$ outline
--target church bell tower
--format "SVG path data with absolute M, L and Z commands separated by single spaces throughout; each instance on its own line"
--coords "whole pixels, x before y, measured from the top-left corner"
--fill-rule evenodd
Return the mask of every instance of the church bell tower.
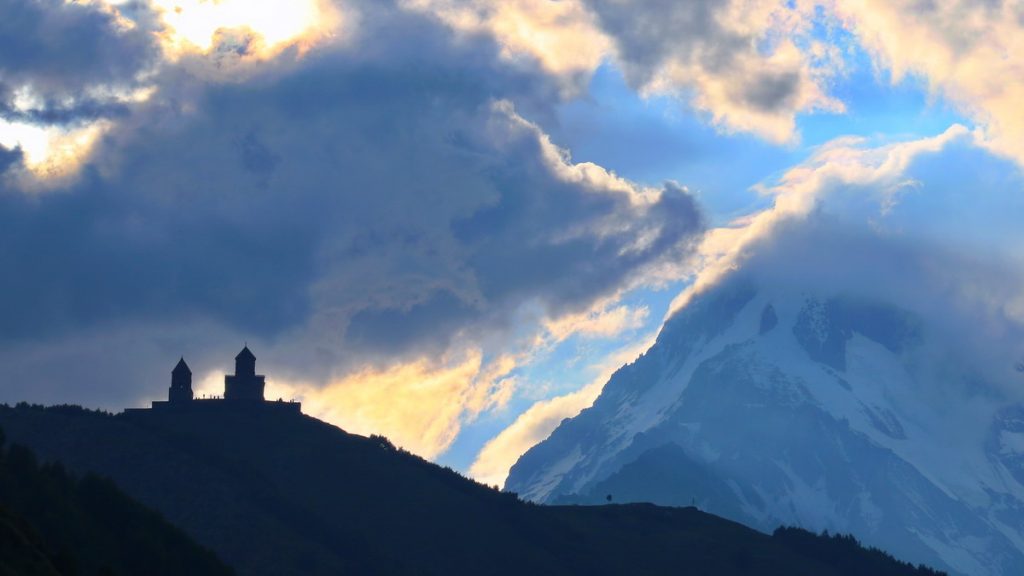
M 182 357 L 172 372 L 172 382 L 169 390 L 169 394 L 168 398 L 170 402 L 175 404 L 189 402 L 193 400 L 194 396 L 192 388 L 192 372 Z
M 255 374 L 255 364 L 256 358 L 246 345 L 235 358 L 235 374 L 225 376 L 225 389 L 224 396 L 225 400 L 247 400 L 264 401 L 265 376 Z

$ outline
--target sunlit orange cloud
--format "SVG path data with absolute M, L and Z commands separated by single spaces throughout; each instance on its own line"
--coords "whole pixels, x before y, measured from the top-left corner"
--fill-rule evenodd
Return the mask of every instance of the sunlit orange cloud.
M 598 67 L 611 48 L 610 42 L 598 28 L 594 17 L 580 0 L 505 0 L 498 2 L 487 0 L 403 0 L 401 4 L 406 8 L 430 14 L 440 19 L 456 31 L 473 34 L 490 33 L 500 42 L 503 57 L 509 60 L 516 60 L 525 56 L 535 58 L 547 71 L 560 76 L 571 76 L 583 73 L 588 74 Z
M 293 46 L 304 52 L 319 42 L 332 36 L 341 24 L 341 15 L 332 3 L 322 0 L 151 0 L 151 4 L 160 14 L 165 28 L 160 37 L 166 54 L 172 59 L 187 54 L 197 53 L 204 54 L 213 51 L 225 34 L 233 32 L 247 39 L 246 56 L 262 60 L 268 59 Z
M 480 350 L 471 350 L 453 360 L 421 359 L 384 368 L 368 367 L 331 383 L 325 387 L 276 380 L 268 383 L 267 397 L 302 400 L 304 412 L 339 426 L 348 432 L 364 435 L 379 434 L 387 436 L 393 443 L 425 458 L 435 458 L 450 446 L 460 431 L 463 424 L 485 410 L 502 407 L 510 399 L 515 382 L 507 374 L 516 364 L 508 357 L 503 356 L 487 362 Z M 216 394 L 221 386 L 215 374 L 208 385 L 199 386 L 202 392 Z
M 998 2 L 967 2 L 956 0 L 935 0 L 927 3 L 927 10 L 913 0 L 832 0 L 825 2 L 839 18 L 844 26 L 853 31 L 878 66 L 889 71 L 893 84 L 915 74 L 925 78 L 932 93 L 947 98 L 981 127 L 981 144 L 1024 165 L 1024 115 L 1020 111 L 1024 95 L 1024 5 L 1018 0 Z
M 582 312 L 544 321 L 544 326 L 548 337 L 557 342 L 563 341 L 571 336 L 578 334 L 588 338 L 611 338 L 617 336 L 626 331 L 641 328 L 649 313 L 649 309 L 644 306 L 634 308 L 627 305 L 619 305 L 617 299 L 609 299 L 598 303 L 589 310 Z

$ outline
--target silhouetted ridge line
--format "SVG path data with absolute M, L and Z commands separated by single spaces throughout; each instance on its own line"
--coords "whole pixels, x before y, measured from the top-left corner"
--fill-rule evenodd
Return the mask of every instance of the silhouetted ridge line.
M 593 506 L 542 506 L 521 502 L 515 494 L 499 492 L 393 446 L 384 437 L 360 437 L 304 415 L 271 410 L 149 411 L 147 417 L 117 416 L 71 408 L 47 409 L 27 406 L 0 409 L 0 422 L 17 441 L 31 443 L 43 457 L 62 461 L 76 471 L 92 470 L 115 479 L 129 494 L 159 511 L 246 576 L 325 576 L 338 574 L 437 575 L 464 574 L 512 575 L 533 574 L 744 576 L 850 576 L 840 562 L 858 567 L 864 563 L 854 557 L 818 557 L 798 538 L 774 537 L 692 508 L 671 508 L 640 504 Z M 928 574 L 884 556 L 871 576 L 918 576 Z M 854 545 L 842 553 L 857 556 L 870 553 Z

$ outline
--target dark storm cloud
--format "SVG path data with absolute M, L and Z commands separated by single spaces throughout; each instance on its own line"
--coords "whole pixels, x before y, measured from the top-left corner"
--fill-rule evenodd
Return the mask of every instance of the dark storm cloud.
M 141 27 L 128 30 L 121 29 L 112 16 L 96 5 L 58 0 L 0 0 L 0 80 L 9 84 L 20 85 L 29 84 L 45 93 L 70 93 L 93 85 L 128 82 L 157 55 L 153 36 Z
M 124 117 L 130 113 L 130 106 L 117 102 L 110 102 L 85 97 L 70 104 L 53 100 L 45 102 L 40 107 L 24 109 L 15 108 L 10 100 L 0 101 L 0 117 L 12 122 L 23 122 L 32 124 L 55 125 L 66 125 L 79 122 Z
M 298 63 L 275 65 L 243 82 L 206 83 L 170 66 L 156 79 L 162 89 L 103 140 L 94 163 L 73 188 L 32 198 L 14 190 L 0 191 L 0 268 L 14 272 L 0 277 L 0 316 L 8 359 L 22 375 L 72 373 L 76 356 L 57 352 L 92 334 L 120 356 L 90 378 L 99 387 L 125 363 L 125 375 L 175 346 L 197 351 L 202 362 L 226 335 L 278 345 L 277 364 L 303 376 L 322 376 L 375 360 L 442 352 L 456 337 L 483 339 L 510 327 L 518 308 L 531 303 L 555 314 L 582 308 L 624 286 L 657 262 L 684 256 L 702 224 L 693 198 L 672 185 L 654 202 L 640 202 L 606 184 L 567 176 L 545 148 L 539 130 L 519 117 L 546 118 L 559 87 L 540 74 L 503 64 L 495 45 L 481 38 L 452 42 L 448 31 L 430 19 L 411 16 L 381 1 L 361 13 L 359 35 L 351 45 L 317 51 Z
M 118 189 L 91 173 L 77 189 L 38 199 L 7 191 L 0 199 L 0 268 L 14 272 L 0 277 L 0 317 L 5 325 L 0 340 L 7 341 L 64 334 L 108 321 L 140 315 L 155 321 L 195 314 L 228 319 L 242 331 L 264 331 L 301 320 L 305 300 L 294 291 L 294 284 L 310 277 L 309 235 L 300 224 L 265 220 L 253 223 L 241 221 L 250 208 L 242 203 L 236 206 L 169 205 L 147 196 L 145 189 L 133 194 Z

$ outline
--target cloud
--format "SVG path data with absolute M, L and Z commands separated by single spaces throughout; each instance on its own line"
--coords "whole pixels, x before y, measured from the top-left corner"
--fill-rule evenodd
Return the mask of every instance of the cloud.
M 597 29 L 594 16 L 577 0 L 553 2 L 546 0 L 509 0 L 502 2 L 491 2 L 484 0 L 405 0 L 404 6 L 436 17 L 460 33 L 476 35 L 485 34 L 493 36 L 500 45 L 502 58 L 514 64 L 529 64 L 530 58 L 545 71 L 563 80 L 562 88 L 569 92 L 578 91 L 582 82 L 598 67 L 608 54 L 610 47 L 609 40 Z
M 545 329 L 554 341 L 559 342 L 577 334 L 591 338 L 610 338 L 629 330 L 634 330 L 642 327 L 649 314 L 649 309 L 644 306 L 634 308 L 627 305 L 617 305 L 617 299 L 610 299 L 599 303 L 590 310 L 581 313 L 571 314 L 545 322 Z
M 618 370 L 622 365 L 633 361 L 654 343 L 654 334 L 648 334 L 621 349 L 590 369 L 600 374 L 587 385 L 571 393 L 536 402 L 517 417 L 515 421 L 485 444 L 470 467 L 470 474 L 479 481 L 491 485 L 503 485 L 511 467 L 528 449 L 547 438 L 564 419 L 576 416 L 584 409 L 591 406 L 614 371 Z
M 1018 2 L 1011 0 L 972 2 L 964 0 L 913 1 L 835 0 L 784 2 L 777 0 L 747 0 L 676 2 L 669 0 L 561 0 L 518 0 L 496 4 L 479 0 L 408 0 L 404 5 L 438 16 L 453 28 L 467 34 L 491 34 L 501 46 L 503 56 L 512 61 L 535 61 L 542 69 L 561 79 L 564 90 L 580 92 L 596 67 L 610 60 L 622 69 L 634 88 L 647 94 L 675 95 L 708 115 L 714 124 L 729 132 L 751 132 L 778 144 L 797 139 L 796 116 L 815 111 L 842 113 L 846 105 L 829 92 L 833 79 L 846 71 L 844 47 L 837 44 L 833 29 L 851 30 L 880 67 L 891 72 L 894 83 L 911 74 L 924 76 L 936 94 L 951 99 L 986 130 L 987 139 L 998 152 L 1024 159 L 1024 121 L 1016 109 L 1024 94 L 1024 82 L 1020 82 L 1024 36 L 1024 16 Z
M 49 404 L 73 403 L 117 412 L 126 407 L 148 407 L 151 400 L 164 398 L 170 382 L 170 374 L 179 355 L 184 355 L 198 375 L 203 372 L 233 370 L 233 357 L 241 347 L 236 334 L 215 322 L 197 318 L 182 318 L 158 324 L 122 322 L 110 324 L 90 330 L 65 330 L 62 334 L 39 340 L 28 338 L 4 341 L 0 347 L 0 363 L 7 367 L 8 377 L 3 386 L 1 402 L 27 401 Z M 216 392 L 223 394 L 222 378 Z
M 265 0 L 255 3 L 238 0 L 221 0 L 217 2 L 206 2 L 199 0 L 151 0 L 151 8 L 158 13 L 162 28 L 158 35 L 166 55 L 174 60 L 190 53 L 206 54 L 227 49 L 244 58 L 264 60 L 275 57 L 287 48 L 296 47 L 303 52 L 337 32 L 341 24 L 341 12 L 335 4 L 326 0 Z
M 807 161 L 788 170 L 774 184 L 756 186 L 756 190 L 772 199 L 771 208 L 744 216 L 722 227 L 709 230 L 698 249 L 698 273 L 694 282 L 675 299 L 669 309 L 669 315 L 685 306 L 693 296 L 713 285 L 723 276 L 740 266 L 750 247 L 775 233 L 780 223 L 805 218 L 819 210 L 825 197 L 836 203 L 836 190 L 856 187 L 855 203 L 850 205 L 851 212 L 866 220 L 874 216 L 876 212 L 865 212 L 865 207 L 877 206 L 877 213 L 892 211 L 895 193 L 907 186 L 906 171 L 920 157 L 938 152 L 954 143 L 964 141 L 973 142 L 974 137 L 966 127 L 953 125 L 940 135 L 916 140 L 891 142 L 873 146 L 866 139 L 849 137 L 839 138 L 820 146 Z
M 458 434 L 468 397 L 474 395 L 474 388 L 480 384 L 477 379 L 482 370 L 482 353 L 474 350 L 465 358 L 437 367 L 426 360 L 395 366 L 382 370 L 367 368 L 323 388 L 312 388 L 302 394 L 305 411 L 337 424 L 352 433 L 367 435 L 385 432 L 392 442 L 426 458 L 434 458 L 446 449 Z
M 21 150 L 4 148 L 0 146 L 0 177 L 12 166 L 21 160 L 22 153 Z
M 107 120 L 97 120 L 82 124 L 77 122 L 71 126 L 51 126 L 0 119 L 0 146 L 18 150 L 17 162 L 10 165 L 12 169 L 5 181 L 12 187 L 30 192 L 56 189 L 71 184 L 77 177 L 82 164 L 86 162 L 97 142 L 113 125 Z
M 844 25 L 855 31 L 860 41 L 874 57 L 879 66 L 891 72 L 893 82 L 898 82 L 908 75 L 919 75 L 926 79 L 933 92 L 949 99 L 985 128 L 986 141 L 996 150 L 1024 163 L 1024 117 L 1019 112 L 1019 104 L 1024 98 L 1024 8 L 1015 0 L 998 0 L 983 2 L 957 0 L 911 1 L 834 0 L 830 5 Z
M 1015 367 L 1024 354 L 1024 264 L 1015 249 L 1024 238 L 1016 216 L 1024 180 L 1018 168 L 988 154 L 972 132 L 956 124 L 937 136 L 905 141 L 875 141 L 859 138 L 841 138 L 820 147 L 810 158 L 759 189 L 775 201 L 771 208 L 710 232 L 700 250 L 705 262 L 693 289 L 684 293 L 684 298 L 739 274 L 754 276 L 763 287 L 782 293 L 840 294 L 893 303 L 926 319 L 935 345 L 921 353 L 920 361 L 935 371 L 936 381 L 951 382 L 957 379 L 937 376 L 952 365 L 971 366 L 971 373 L 958 374 L 964 387 L 947 392 L 969 396 L 983 392 L 1003 400 L 1020 398 Z M 601 364 L 601 375 L 588 385 L 570 394 L 538 401 L 484 446 L 469 470 L 474 477 L 489 484 L 502 484 L 510 466 L 529 448 L 545 438 L 565 418 L 572 417 L 593 403 L 611 372 L 650 346 L 653 337 Z M 631 312 L 626 306 L 598 302 L 592 310 L 546 324 L 552 337 L 617 330 Z M 944 346 L 961 351 L 958 360 L 932 355 Z M 933 392 L 920 391 L 925 402 L 935 397 Z M 979 222 L 989 229 L 980 238 Z M 963 421 L 965 431 L 975 424 Z
M 909 312 L 921 339 L 901 352 L 914 378 L 914 387 L 891 392 L 904 395 L 928 414 L 941 414 L 944 422 L 938 444 L 976 442 L 991 431 L 991 416 L 1006 406 L 1024 401 L 1018 365 L 1024 357 L 1024 294 L 1019 287 L 1024 283 L 1024 261 L 995 254 L 974 253 L 952 248 L 909 230 L 899 234 L 824 208 L 804 218 L 782 220 L 772 233 L 751 245 L 737 268 L 718 280 L 718 285 L 737 278 L 750 279 L 769 297 L 791 302 L 793 295 L 820 299 L 841 298 L 851 302 Z M 872 326 L 870 313 L 859 319 Z M 897 335 L 884 332 L 880 336 L 890 338 Z M 955 219 L 957 214 L 945 214 L 947 219 Z
M 607 378 L 607 374 L 600 382 L 596 381 L 572 393 L 537 402 L 517 417 L 515 421 L 484 446 L 471 466 L 469 472 L 472 477 L 484 484 L 502 486 L 512 465 L 530 448 L 547 438 L 550 434 L 564 419 L 576 416 L 584 409 L 591 406 L 600 393 Z
M 385 0 L 369 3 L 290 2 L 286 17 L 240 16 L 241 3 L 161 2 L 0 1 L 0 258 L 1 362 L 20 382 L 4 389 L 9 398 L 135 404 L 164 390 L 164 374 L 151 378 L 152 367 L 185 351 L 197 373 L 216 373 L 245 338 L 254 343 L 266 371 L 326 415 L 390 435 L 425 455 L 441 453 L 467 421 L 506 404 L 518 385 L 514 370 L 538 347 L 576 335 L 599 337 L 628 333 L 642 322 L 646 310 L 619 303 L 629 289 L 687 275 L 694 263 L 703 267 L 695 291 L 746 261 L 783 227 L 817 214 L 827 196 L 833 213 L 863 215 L 875 230 L 897 235 L 924 225 L 906 209 L 933 192 L 928 175 L 915 173 L 926 159 L 981 142 L 1015 155 L 1016 47 L 1020 22 L 1009 5 L 932 2 L 921 21 L 909 21 L 911 4 L 827 5 L 895 75 L 924 73 L 942 93 L 963 104 L 985 128 L 973 133 L 962 127 L 916 142 L 834 141 L 762 191 L 774 207 L 703 235 L 704 219 L 685 185 L 638 185 L 595 163 L 577 161 L 546 134 L 559 104 L 582 93 L 595 69 L 610 62 L 642 93 L 674 96 L 691 104 L 723 130 L 752 132 L 775 143 L 794 141 L 798 114 L 843 109 L 826 89 L 843 65 L 836 49 L 816 41 L 817 3 L 746 0 L 687 3 L 597 0 Z M 499 475 L 515 451 L 544 433 L 552 419 L 588 402 L 588 393 L 539 406 L 481 459 L 484 477 Z M 98 356 L 109 362 L 84 374 L 80 367 Z M 958 287 L 966 294 L 986 294 L 985 284 Z M 979 266 L 985 279 L 1002 265 Z M 1004 313 L 1024 308 L 1013 298 Z M 416 380 L 435 392 L 426 399 Z M 431 431 L 417 440 L 413 426 Z
M 94 86 L 132 84 L 137 74 L 148 66 L 156 55 L 155 44 L 146 30 L 119 19 L 115 12 L 93 3 L 67 2 L 60 0 L 0 0 L 0 12 L 5 16 L 0 22 L 0 83 L 10 87 L 30 86 L 42 94 L 68 96 Z
M 6 180 L 26 189 L 48 187 L 40 184 L 49 180 L 54 187 L 64 184 L 77 173 L 77 169 L 107 126 L 106 121 L 128 115 L 127 103 L 141 95 L 142 77 L 157 63 L 159 51 L 149 30 L 144 27 L 146 10 L 139 10 L 139 22 L 128 21 L 108 6 L 92 3 L 66 2 L 59 0 L 0 0 L 0 12 L 4 16 L 0 24 L 0 146 L 22 149 L 21 162 L 11 168 Z
M 937 381 L 955 381 L 937 376 L 953 360 L 931 355 L 936 350 L 956 350 L 961 356 L 959 366 L 970 366 L 973 373 L 958 374 L 964 387 L 955 394 L 991 394 L 1003 400 L 1021 398 L 1014 366 L 1024 355 L 1024 263 L 1016 249 L 1024 239 L 1019 223 L 1024 177 L 1018 166 L 990 154 L 976 134 L 957 124 L 938 136 L 908 141 L 875 143 L 855 138 L 840 138 L 819 148 L 811 158 L 760 189 L 774 200 L 771 207 L 708 233 L 699 251 L 703 264 L 693 285 L 676 298 L 669 315 L 686 306 L 694 295 L 742 274 L 755 278 L 759 285 L 780 294 L 796 293 L 838 295 L 888 303 L 912 312 L 924 320 L 934 347 L 922 352 L 922 365 L 935 367 Z M 914 190 L 911 197 L 902 197 L 908 186 Z
M 847 297 L 863 302 L 891 304 L 922 318 L 926 339 L 907 362 L 919 372 L 921 389 L 902 391 L 931 412 L 943 415 L 949 435 L 942 442 L 975 442 L 989 432 L 990 414 L 1009 403 L 1024 400 L 1018 367 L 1024 354 L 1024 262 L 1017 248 L 1024 239 L 1019 219 L 1024 176 L 1015 164 L 993 157 L 966 127 L 954 126 L 938 136 L 907 141 L 873 142 L 858 138 L 840 138 L 821 147 L 806 161 L 760 189 L 773 199 L 773 206 L 708 233 L 699 253 L 705 262 L 693 285 L 680 295 L 670 315 L 686 305 L 695 294 L 737 279 L 753 280 L 768 296 L 791 302 L 793 297 Z M 611 360 L 599 377 L 576 392 L 535 403 L 482 449 L 469 472 L 487 484 L 501 484 L 520 455 L 549 436 L 563 419 L 573 417 L 592 404 L 613 371 L 652 345 L 653 338 Z M 912 181 L 917 201 L 892 196 Z M 993 229 L 991 236 L 977 238 L 979 222 Z M 976 185 L 965 193 L 964 180 Z
M 483 412 L 504 409 L 516 391 L 517 379 L 511 373 L 524 358 L 509 354 L 487 359 L 479 347 L 461 351 L 454 351 L 439 358 L 422 358 L 381 367 L 367 366 L 324 385 L 314 382 L 291 381 L 284 379 L 268 380 L 267 397 L 302 400 L 305 413 L 340 426 L 347 431 L 364 435 L 384 434 L 396 445 L 426 458 L 435 458 L 447 450 L 466 424 L 475 421 Z M 222 374 L 216 374 L 206 386 L 210 393 L 221 394 Z
M 603 63 L 610 60 L 622 68 L 633 87 L 645 93 L 676 96 L 708 114 L 715 125 L 729 132 L 751 132 L 778 144 L 796 139 L 796 114 L 817 111 L 843 112 L 844 105 L 826 92 L 829 81 L 842 67 L 835 53 L 811 38 L 810 32 L 815 15 L 814 6 L 767 0 L 676 2 L 669 0 L 648 0 L 629 2 L 618 0 L 519 0 L 497 3 L 474 0 L 408 0 L 407 6 L 437 15 L 450 26 L 466 34 L 489 34 L 499 42 L 506 59 L 536 61 L 540 68 L 562 80 L 563 90 L 580 92 L 592 73 Z
M 692 251 L 704 223 L 692 195 L 674 183 L 649 188 L 626 180 L 593 163 L 576 163 L 529 117 L 548 118 L 561 90 L 550 76 L 509 62 L 492 38 L 459 38 L 435 19 L 382 2 L 360 7 L 358 32 L 350 42 L 326 43 L 300 57 L 285 49 L 245 75 L 214 79 L 185 61 L 166 61 L 148 78 L 154 88 L 148 97 L 125 102 L 126 112 L 94 139 L 76 180 L 58 181 L 47 194 L 26 194 L 18 182 L 7 178 L 0 189 L 0 266 L 13 272 L 0 277 L 1 339 L 9 369 L 31 383 L 35 374 L 68 387 L 88 385 L 109 406 L 163 393 L 162 371 L 147 379 L 140 375 L 184 351 L 197 374 L 217 372 L 242 340 L 249 340 L 270 378 L 302 387 L 310 405 L 343 405 L 353 427 L 389 434 L 423 454 L 438 454 L 463 422 L 507 403 L 516 381 L 508 374 L 547 320 L 581 314 Z M 83 355 L 65 351 L 88 340 L 107 344 L 106 369 L 93 375 L 79 375 Z M 5 390 L 9 400 L 55 398 L 59 384 L 44 393 L 28 386 Z M 415 424 L 431 431 L 418 441 L 410 431 Z M 133 376 L 129 382 L 113 381 L 118 373 Z M 430 382 L 426 389 L 401 383 Z
M 710 114 L 716 125 L 731 131 L 749 131 L 774 142 L 786 142 L 795 138 L 795 118 L 798 113 L 819 110 L 839 112 L 844 109 L 840 102 L 826 94 L 827 81 L 837 70 L 837 62 L 816 57 L 809 34 L 814 9 L 797 4 L 760 0 L 704 1 L 680 3 L 669 0 L 644 0 L 640 2 L 624 2 L 620 0 L 587 0 L 588 4 L 598 16 L 602 29 L 614 40 L 619 61 L 633 85 L 647 92 L 676 94 L 684 97 L 692 93 L 695 107 Z

